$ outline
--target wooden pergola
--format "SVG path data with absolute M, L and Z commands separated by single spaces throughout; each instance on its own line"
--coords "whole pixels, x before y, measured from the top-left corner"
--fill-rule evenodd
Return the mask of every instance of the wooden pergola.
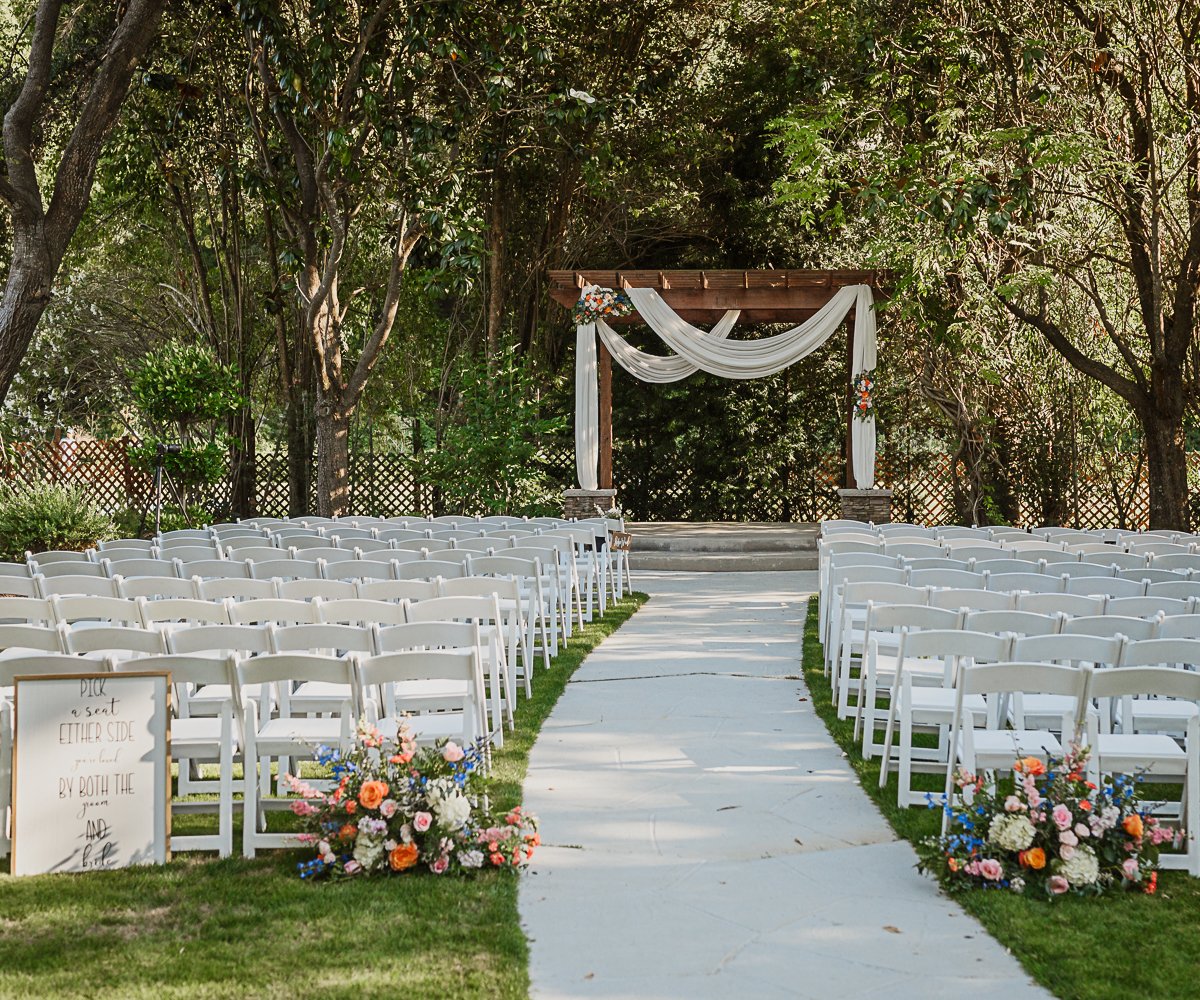
M 574 306 L 584 285 L 596 285 L 607 288 L 654 287 L 665 302 L 686 321 L 710 326 L 730 310 L 740 310 L 739 324 L 799 323 L 811 317 L 843 286 L 867 284 L 873 288 L 876 303 L 887 297 L 890 274 L 880 270 L 553 270 L 549 272 L 550 298 L 569 309 Z M 599 391 L 599 487 L 612 489 L 612 358 L 602 342 L 598 344 Z M 853 483 L 850 425 L 851 420 L 850 391 L 854 310 L 847 316 L 846 379 L 847 395 L 846 484 Z M 609 321 L 611 325 L 628 325 L 641 321 L 636 313 Z

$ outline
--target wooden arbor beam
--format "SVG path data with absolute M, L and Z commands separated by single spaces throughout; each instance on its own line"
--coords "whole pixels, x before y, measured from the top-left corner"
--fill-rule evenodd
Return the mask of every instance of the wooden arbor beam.
M 574 306 L 585 283 L 611 288 L 640 287 L 655 288 L 666 303 L 687 322 L 712 323 L 732 308 L 741 310 L 739 325 L 784 322 L 801 322 L 820 309 L 839 288 L 849 285 L 870 284 L 878 300 L 886 297 L 890 278 L 887 272 L 876 270 L 723 270 L 717 271 L 599 270 L 549 271 L 549 291 L 552 299 L 569 309 Z M 641 319 L 634 315 L 608 321 L 612 325 L 639 323 Z

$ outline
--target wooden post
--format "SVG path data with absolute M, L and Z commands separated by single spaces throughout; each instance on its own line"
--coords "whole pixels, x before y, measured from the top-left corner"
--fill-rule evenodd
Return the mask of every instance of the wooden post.
M 846 418 L 844 486 L 848 489 L 856 489 L 853 460 L 853 421 L 855 420 L 854 405 L 853 379 L 856 374 L 853 369 L 855 311 L 851 309 L 847 316 L 846 367 L 847 374 L 846 383 Z
M 603 342 L 599 342 L 598 348 L 599 390 L 598 400 L 599 418 L 599 454 L 598 483 L 600 489 L 611 489 L 613 478 L 612 384 L 612 365 L 611 356 Z

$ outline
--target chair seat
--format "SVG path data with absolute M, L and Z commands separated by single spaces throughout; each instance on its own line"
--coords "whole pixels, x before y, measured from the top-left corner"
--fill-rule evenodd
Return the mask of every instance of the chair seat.
M 926 684 L 930 678 L 936 678 L 939 687 L 942 683 L 945 672 L 944 663 L 939 659 L 911 658 L 906 658 L 905 665 L 906 672 L 911 673 L 915 684 Z M 898 667 L 898 657 L 891 652 L 881 652 L 875 659 L 875 669 L 877 677 L 894 677 Z
M 404 721 L 413 737 L 420 743 L 431 743 L 442 738 L 461 738 L 464 730 L 464 720 L 461 713 L 453 712 L 446 712 L 404 717 Z M 384 718 L 376 726 L 385 737 L 394 737 L 400 720 L 393 718 Z
M 220 750 L 221 736 L 221 720 L 216 717 L 191 717 L 171 719 L 171 751 L 173 756 L 191 759 L 218 758 Z M 231 736 L 234 752 L 238 750 L 237 734 L 231 729 Z
M 1160 734 L 1098 734 L 1093 749 L 1098 765 L 1102 771 L 1115 771 L 1119 773 L 1130 773 L 1145 770 L 1152 779 L 1154 775 L 1181 775 L 1187 772 L 1187 754 L 1171 737 Z
M 1047 718 L 1054 718 L 1056 722 L 1066 716 L 1073 716 L 1076 709 L 1076 699 L 1069 696 L 1042 694 L 1024 694 L 1022 700 L 1023 712 L 1027 720 L 1031 718 L 1035 720 L 1035 724 Z
M 916 687 L 911 694 L 911 706 L 914 717 L 936 715 L 948 722 L 952 721 L 955 703 L 955 691 L 949 687 Z M 968 695 L 963 698 L 963 708 L 970 712 L 985 715 L 987 710 L 986 700 L 980 695 Z
M 1181 732 L 1186 729 L 1188 723 L 1200 710 L 1196 703 L 1190 701 L 1152 698 L 1140 698 L 1132 700 L 1131 715 L 1134 729 L 1151 729 L 1177 731 Z
M 294 705 L 304 705 L 308 703 L 318 701 L 324 703 L 350 701 L 352 694 L 350 685 L 331 682 L 315 681 L 308 681 L 300 684 L 289 696 L 289 701 Z
M 994 762 L 999 761 L 1000 766 L 1010 765 L 1022 756 L 1060 756 L 1062 752 L 1061 744 L 1054 734 L 1044 730 L 998 730 L 987 729 L 974 731 L 973 738 L 978 767 L 995 766 L 995 763 L 986 763 L 983 759 Z
M 261 725 L 255 738 L 257 753 L 261 756 L 294 755 L 297 750 L 311 750 L 320 744 L 339 744 L 342 737 L 342 722 L 338 719 L 299 717 L 270 719 Z

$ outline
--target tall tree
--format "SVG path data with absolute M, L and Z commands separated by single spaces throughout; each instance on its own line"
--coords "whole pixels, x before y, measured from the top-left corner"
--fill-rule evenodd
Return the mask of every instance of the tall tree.
M 67 249 L 88 205 L 96 169 L 108 133 L 117 118 L 136 67 L 156 37 L 163 0 L 129 0 L 128 4 L 81 10 L 62 24 L 63 0 L 40 0 L 27 23 L 24 78 L 12 99 L 6 102 L 3 123 L 3 172 L 0 176 L 0 196 L 10 217 L 12 255 L 0 308 L 0 402 L 4 399 L 26 353 L 40 317 L 51 300 L 53 286 Z M 41 184 L 44 177 L 54 178 L 46 191 Z M 59 147 L 56 134 L 67 136 Z

